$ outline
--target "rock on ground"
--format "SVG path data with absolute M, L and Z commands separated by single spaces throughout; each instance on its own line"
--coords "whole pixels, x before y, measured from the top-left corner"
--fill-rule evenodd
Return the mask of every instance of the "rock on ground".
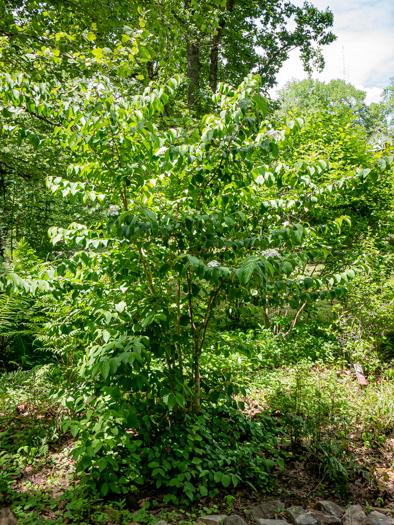
M 372 525 L 394 525 L 394 519 L 381 513 L 377 511 L 372 511 L 368 513 L 368 518 L 371 524 Z
M 160 520 L 160 521 L 155 523 L 154 525 L 168 525 L 167 522 L 163 521 L 165 520 Z
M 289 522 L 285 520 L 269 520 L 258 518 L 256 521 L 257 525 L 289 525 Z
M 341 518 L 345 512 L 345 509 L 333 502 L 325 500 L 323 500 L 316 503 L 316 508 L 326 514 L 332 515 Z
M 217 525 L 221 523 L 227 516 L 225 515 L 209 515 L 211 516 L 206 516 L 198 518 L 198 522 L 197 520 L 198 525 Z
M 319 525 L 340 525 L 341 523 L 341 519 L 337 516 L 319 511 L 312 510 L 310 512 L 317 521 Z
M 366 525 L 370 523 L 362 508 L 360 505 L 350 505 L 346 510 L 343 516 L 341 521 L 342 525 Z
M 318 523 L 314 516 L 307 511 L 299 507 L 294 506 L 287 509 L 286 511 L 288 515 L 292 522 L 296 525 L 318 525 Z
M 284 503 L 278 500 L 273 500 L 275 501 L 265 502 L 254 507 L 246 514 L 251 515 L 256 519 L 269 519 L 274 518 L 277 514 L 285 509 Z
M 247 524 L 243 519 L 243 518 L 238 515 L 234 514 L 235 515 L 231 515 L 225 518 L 223 522 L 223 525 L 247 525 Z
M 18 525 L 18 522 L 13 512 L 8 508 L 1 508 L 0 511 L 0 525 Z

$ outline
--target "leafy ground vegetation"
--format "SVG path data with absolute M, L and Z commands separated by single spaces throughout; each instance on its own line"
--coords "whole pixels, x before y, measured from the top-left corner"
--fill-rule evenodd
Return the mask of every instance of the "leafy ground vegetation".
M 136 523 L 150 525 L 163 518 L 169 523 L 194 524 L 200 514 L 236 511 L 240 514 L 264 495 L 279 495 L 290 504 L 305 505 L 322 496 L 379 508 L 393 506 L 394 384 L 393 177 L 391 89 L 387 89 L 382 104 L 367 108 L 362 92 L 339 81 L 327 85 L 311 82 L 289 85 L 276 103 L 264 94 L 288 52 L 287 43 L 298 44 L 308 68 L 318 55 L 309 44 L 331 42 L 332 13 L 277 2 L 265 14 L 259 3 L 225 2 L 165 2 L 165 22 L 191 26 L 186 39 L 172 38 L 177 66 L 174 72 L 164 58 L 168 50 L 162 27 L 139 2 L 124 5 L 84 2 L 75 10 L 56 2 L 3 4 L 1 59 L 6 72 L 0 76 L 1 130 L 0 173 L 4 201 L 0 235 L 0 466 L 0 495 L 22 523 Z M 248 72 L 257 65 L 249 41 L 238 49 L 249 58 L 245 72 L 233 56 L 239 32 L 252 31 L 256 16 L 266 21 L 267 63 L 258 76 Z M 291 15 L 296 17 L 296 33 L 279 32 L 284 43 L 280 55 L 271 37 Z M 363 365 L 368 385 L 359 385 L 353 367 Z M 224 55 L 216 55 L 221 41 Z

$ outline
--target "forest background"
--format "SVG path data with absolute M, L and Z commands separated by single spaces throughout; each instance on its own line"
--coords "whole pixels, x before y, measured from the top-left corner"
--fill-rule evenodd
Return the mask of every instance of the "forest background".
M 1 197 L 0 236 L 0 432 L 0 494 L 25 523 L 96 523 L 108 521 L 108 505 L 115 511 L 117 523 L 153 523 L 162 516 L 175 523 L 193 523 L 198 512 L 213 512 L 225 506 L 244 505 L 263 492 L 286 494 L 298 503 L 328 495 L 378 506 L 391 504 L 394 482 L 392 457 L 394 405 L 393 222 L 392 186 L 394 82 L 387 85 L 380 103 L 365 104 L 365 92 L 339 79 L 324 83 L 311 79 L 289 82 L 273 101 L 268 94 L 291 50 L 298 49 L 307 73 L 325 66 L 321 49 L 335 40 L 332 11 L 285 1 L 203 0 L 39 2 L 29 0 L 0 2 L 0 187 Z M 292 473 L 303 471 L 310 480 L 307 490 L 290 483 Z M 352 365 L 362 364 L 369 385 L 358 386 Z

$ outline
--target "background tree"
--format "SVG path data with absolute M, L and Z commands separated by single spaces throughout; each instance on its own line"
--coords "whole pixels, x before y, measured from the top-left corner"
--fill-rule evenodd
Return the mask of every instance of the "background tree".
M 309 78 L 300 81 L 294 80 L 287 83 L 278 93 L 278 99 L 281 109 L 283 115 L 295 108 L 302 110 L 311 111 L 334 111 L 351 112 L 354 116 L 356 122 L 364 126 L 368 133 L 371 134 L 382 124 L 383 114 L 380 104 L 373 104 L 369 106 L 365 103 L 366 93 L 356 88 L 351 84 L 339 79 L 325 83 Z
M 389 120 L 390 124 L 392 124 L 392 122 L 394 111 L 394 78 L 391 78 L 389 86 L 384 90 L 383 98 L 383 102 L 385 113 Z
M 0 30 L 4 43 L 2 57 L 14 70 L 30 72 L 35 77 L 50 74 L 49 68 L 57 76 L 86 76 L 95 70 L 94 62 L 84 59 L 90 52 L 90 41 L 96 42 L 96 57 L 101 49 L 111 48 L 111 43 L 123 33 L 125 23 L 134 30 L 140 27 L 140 16 L 144 16 L 143 26 L 151 33 L 150 46 L 153 51 L 151 59 L 147 61 L 144 76 L 151 80 L 158 75 L 164 80 L 175 73 L 183 72 L 188 78 L 188 104 L 195 109 L 202 103 L 207 89 L 215 91 L 218 80 L 239 83 L 251 70 L 261 74 L 266 90 L 274 84 L 276 75 L 291 50 L 298 48 L 306 69 L 310 71 L 313 64 L 320 69 L 324 63 L 319 48 L 330 43 L 336 38 L 329 30 L 334 20 L 330 10 L 320 11 L 308 2 L 301 8 L 288 1 L 272 0 L 268 2 L 236 0 L 164 0 L 160 2 L 100 1 L 94 4 L 86 0 L 77 3 L 52 1 L 38 2 L 31 0 L 23 2 L 15 0 L 2 5 L 3 15 Z M 123 73 L 129 82 L 135 80 L 134 69 L 125 67 Z M 290 20 L 296 25 L 290 30 Z M 48 60 L 54 54 L 56 60 Z

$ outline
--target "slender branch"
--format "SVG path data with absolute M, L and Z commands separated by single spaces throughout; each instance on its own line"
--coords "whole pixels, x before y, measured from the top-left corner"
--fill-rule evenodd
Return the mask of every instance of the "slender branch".
M 200 347 L 200 353 L 201 353 L 205 340 L 207 330 L 209 322 L 210 321 L 213 310 L 213 306 L 215 302 L 221 288 L 223 284 L 223 281 L 218 287 L 213 297 L 211 297 L 208 305 L 207 312 L 207 316 L 204 324 L 204 328 L 201 342 Z
M 137 244 L 138 250 L 142 264 L 143 264 L 144 272 L 147 278 L 150 290 L 153 295 L 155 295 L 156 294 L 155 289 L 153 283 L 153 279 L 152 274 L 149 263 L 147 260 L 142 248 L 139 244 Z
M 188 271 L 187 269 L 186 273 L 188 288 L 188 299 L 189 311 L 189 315 L 191 326 L 194 332 L 197 332 L 197 328 L 195 325 L 193 316 L 192 299 L 191 301 L 192 295 L 191 282 L 189 269 Z
M 23 106 L 23 107 L 29 114 L 38 119 L 54 127 L 58 126 L 64 128 L 64 126 L 58 123 L 56 123 L 50 120 L 43 116 L 38 114 L 35 112 L 28 109 L 27 107 Z
M 281 334 L 284 340 L 287 336 L 288 336 L 291 331 L 296 325 L 298 321 L 300 315 L 308 303 L 307 301 L 305 302 L 304 302 L 297 312 L 290 326 L 290 329 L 285 333 L 281 333 Z
M 269 310 L 268 305 L 269 307 L 267 297 L 266 295 L 265 307 L 264 305 L 262 311 L 263 315 L 263 319 L 265 328 L 269 329 L 270 327 L 270 323 L 268 313 Z
M 181 377 L 183 377 L 183 362 L 181 345 L 180 340 L 180 334 L 181 330 L 180 327 L 181 305 L 180 306 L 181 298 L 181 283 L 180 279 L 178 279 L 177 284 L 177 330 L 178 340 L 177 344 L 178 350 L 178 355 L 180 370 Z

